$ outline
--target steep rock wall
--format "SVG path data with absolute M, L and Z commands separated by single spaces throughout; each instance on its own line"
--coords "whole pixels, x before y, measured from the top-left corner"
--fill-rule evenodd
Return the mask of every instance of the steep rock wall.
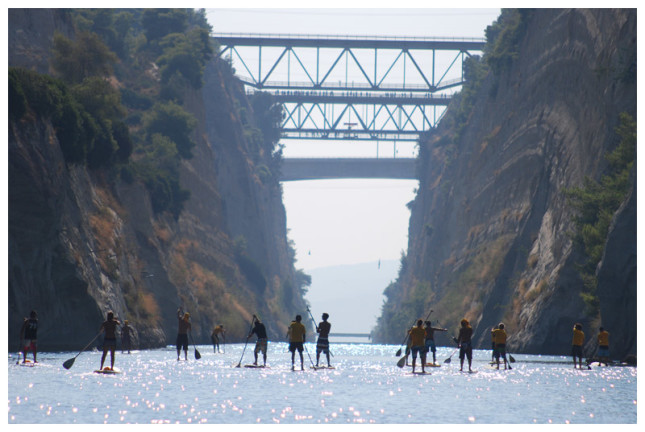
M 10 349 L 17 348 L 19 326 L 32 308 L 37 310 L 40 319 L 39 350 L 77 349 L 95 336 L 107 310 L 113 310 L 120 320 L 128 319 L 135 329 L 135 344 L 142 348 L 174 344 L 177 325 L 176 310 L 180 306 L 191 313 L 195 343 L 209 343 L 211 329 L 222 322 L 228 330 L 228 342 L 245 340 L 252 314 L 261 315 L 272 338 L 282 337 L 294 313 L 303 311 L 305 303 L 294 279 L 293 257 L 286 236 L 286 219 L 278 181 L 266 185 L 258 180 L 255 165 L 264 161 L 252 161 L 235 105 L 248 104 L 226 65 L 213 59 L 204 76 L 206 84 L 201 91 L 186 91 L 185 106 L 198 120 L 194 138 L 193 158 L 182 162 L 180 184 L 192 194 L 177 220 L 168 214 L 154 214 L 146 187 L 137 182 L 125 182 L 113 171 L 90 171 L 86 167 L 66 164 L 49 119 L 28 117 L 9 126 L 9 306 L 8 329 Z M 54 29 L 73 36 L 68 16 L 60 10 L 12 10 L 9 19 L 10 40 L 21 41 L 10 47 L 9 64 L 47 72 Z M 234 239 L 241 234 L 247 239 L 246 255 L 237 250 Z M 267 285 L 260 288 L 253 279 L 266 279 Z
M 536 9 L 519 44 L 519 55 L 499 78 L 489 75 L 480 89 L 467 122 L 457 142 L 453 143 L 455 128 L 451 119 L 452 105 L 437 130 L 421 146 L 419 159 L 420 187 L 412 206 L 407 257 L 397 284 L 391 288 L 377 331 L 385 337 L 388 317 L 394 316 L 397 306 L 415 301 L 419 306 L 417 314 L 433 307 L 436 317 L 455 334 L 461 317 L 469 318 L 475 329 L 474 339 L 478 348 L 490 347 L 490 329 L 502 320 L 507 324 L 510 348 L 517 352 L 568 354 L 573 322 L 583 322 L 590 340 L 597 334 L 579 294 L 583 285 L 575 268 L 576 258 L 570 237 L 573 211 L 562 191 L 581 184 L 585 175 L 597 178 L 604 167 L 604 154 L 619 142 L 614 132 L 620 112 L 636 113 L 636 83 L 620 79 L 626 61 L 636 48 L 636 14 L 634 10 L 561 10 Z M 616 307 L 602 312 L 604 317 L 633 311 Z M 625 285 L 619 289 L 627 291 L 633 287 Z M 628 268 L 635 273 L 635 263 Z

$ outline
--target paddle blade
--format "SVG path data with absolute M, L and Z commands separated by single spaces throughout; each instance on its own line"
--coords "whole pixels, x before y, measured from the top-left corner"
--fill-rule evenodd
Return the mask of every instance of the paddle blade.
M 445 359 L 443 363 L 449 364 L 450 362 L 451 364 L 451 357 L 447 358 L 446 361 Z
M 509 358 L 510 362 L 516 362 L 515 358 L 513 356 L 509 354 Z
M 400 348 L 399 348 L 395 355 L 397 357 L 399 357 L 401 355 L 402 351 Z
M 405 365 L 405 361 L 406 357 L 404 356 L 402 357 L 401 357 L 397 363 L 397 365 L 400 369 L 401 368 Z
M 195 349 L 194 355 L 196 360 L 199 360 L 201 357 L 201 355 L 197 349 Z
M 66 369 L 70 369 L 73 365 L 75 360 L 75 358 L 70 358 L 70 359 L 66 361 L 63 363 L 63 367 Z

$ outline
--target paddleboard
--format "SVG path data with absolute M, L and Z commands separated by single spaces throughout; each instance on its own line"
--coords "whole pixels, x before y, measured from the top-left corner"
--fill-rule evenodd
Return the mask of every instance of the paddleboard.
M 31 367 L 33 367 L 39 364 L 38 362 L 34 363 L 34 362 L 30 360 L 26 360 L 25 362 L 20 362 L 20 366 Z
M 313 366 L 309 368 L 316 370 L 323 369 L 335 369 L 335 367 L 331 366 Z
M 470 374 L 474 374 L 478 372 L 477 370 L 473 370 L 471 371 L 460 371 L 460 373 Z
M 101 370 L 95 370 L 94 373 L 105 374 L 120 374 L 121 372 L 120 370 L 116 369 L 111 369 L 108 367 L 105 368 Z
M 408 374 L 413 375 L 428 375 L 432 373 L 425 371 L 416 371 L 414 372 L 408 372 Z
M 259 365 L 248 364 L 243 366 L 246 368 L 269 368 L 268 366 L 260 365 Z
M 441 364 L 433 363 L 429 363 L 425 364 L 425 367 L 441 367 Z

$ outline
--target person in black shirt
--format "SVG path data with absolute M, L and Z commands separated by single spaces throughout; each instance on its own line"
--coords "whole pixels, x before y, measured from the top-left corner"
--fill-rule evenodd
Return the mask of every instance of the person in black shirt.
M 27 362 L 26 355 L 27 357 L 27 351 L 32 350 L 34 362 L 35 364 L 37 361 L 37 337 L 38 321 L 36 312 L 33 309 L 30 313 L 30 318 L 24 318 L 23 326 L 21 328 L 20 333 L 20 337 L 23 348 L 23 354 L 24 356 L 23 363 Z
M 255 360 L 253 364 L 257 366 L 258 355 L 261 351 L 263 355 L 263 365 L 266 366 L 267 354 L 267 344 L 268 346 L 266 329 L 263 323 L 254 315 L 255 324 L 252 330 L 248 335 L 249 339 L 255 333 L 257 337 L 256 345 L 254 350 L 254 354 Z

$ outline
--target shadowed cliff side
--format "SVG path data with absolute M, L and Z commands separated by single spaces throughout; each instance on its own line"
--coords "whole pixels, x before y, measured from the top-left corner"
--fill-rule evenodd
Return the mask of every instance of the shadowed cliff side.
M 9 125 L 9 305 L 8 330 L 10 349 L 16 349 L 22 319 L 34 308 L 40 318 L 39 350 L 79 349 L 95 336 L 108 310 L 113 310 L 120 320 L 128 319 L 135 330 L 135 345 L 144 348 L 174 344 L 177 328 L 176 311 L 179 306 L 191 314 L 195 343 L 208 343 L 214 325 L 225 324 L 228 342 L 245 340 L 252 315 L 257 313 L 266 324 L 271 338 L 282 338 L 292 317 L 306 308 L 294 266 L 294 256 L 286 236 L 286 220 L 277 174 L 268 176 L 266 166 L 275 167 L 277 158 L 269 149 L 276 144 L 268 139 L 265 148 L 256 148 L 256 135 L 271 134 L 256 125 L 256 114 L 227 64 L 213 58 L 204 69 L 203 87 L 182 89 L 181 106 L 197 120 L 192 136 L 192 155 L 179 162 L 179 182 L 189 195 L 180 212 L 156 211 L 148 186 L 136 178 L 126 174 L 130 165 L 96 168 L 65 161 L 56 129 L 50 118 L 29 112 Z M 12 9 L 9 15 L 9 39 L 21 42 L 10 47 L 9 64 L 43 72 L 48 72 L 54 29 L 74 38 L 73 22 L 65 11 L 41 9 L 28 10 Z M 121 62 L 119 73 L 108 78 L 111 85 L 122 88 L 128 85 L 128 62 Z M 155 90 L 155 64 L 150 64 L 145 80 Z M 132 130 L 142 127 L 134 120 Z

